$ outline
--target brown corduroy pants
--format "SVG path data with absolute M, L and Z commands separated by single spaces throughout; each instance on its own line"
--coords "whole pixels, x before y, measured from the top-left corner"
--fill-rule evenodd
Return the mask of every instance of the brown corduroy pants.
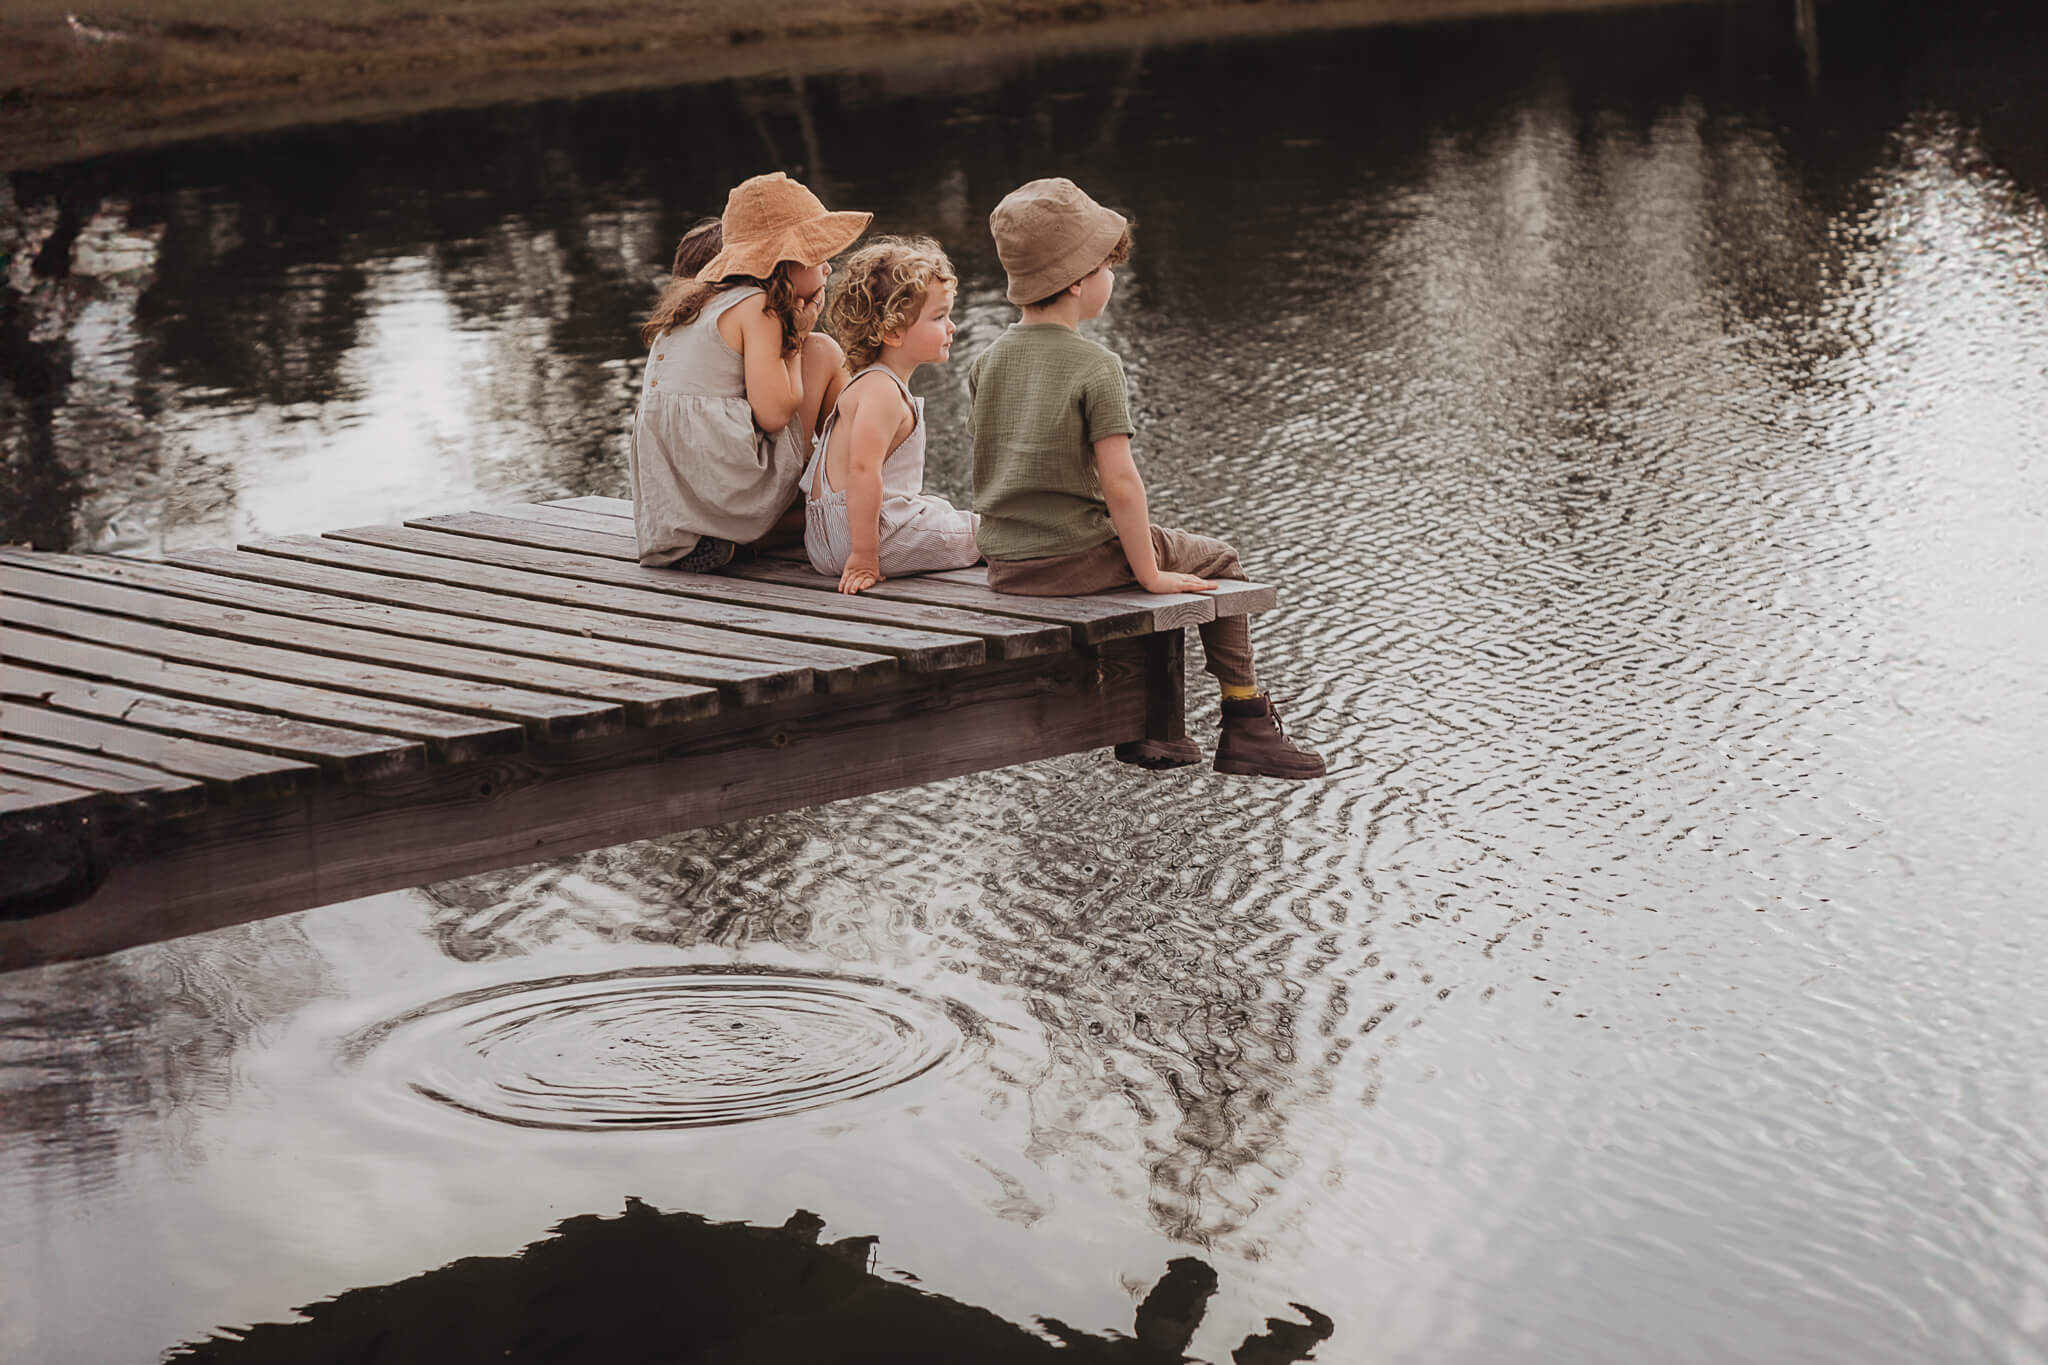
M 1097 547 L 1073 554 L 1026 560 L 989 560 L 987 581 L 992 590 L 1023 595 L 1073 596 L 1131 587 L 1137 584 L 1119 538 L 1114 538 Z M 1237 551 L 1224 541 L 1154 524 L 1149 528 L 1156 558 L 1161 570 L 1194 574 L 1213 579 L 1245 580 Z M 1247 616 L 1235 615 L 1200 624 L 1206 670 L 1226 686 L 1254 686 L 1255 678 Z

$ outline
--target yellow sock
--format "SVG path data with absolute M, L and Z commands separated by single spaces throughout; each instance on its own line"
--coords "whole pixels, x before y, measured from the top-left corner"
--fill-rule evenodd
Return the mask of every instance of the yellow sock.
M 1249 700 L 1254 699 L 1260 695 L 1260 688 L 1255 685 L 1241 685 L 1223 684 L 1220 689 L 1224 700 Z

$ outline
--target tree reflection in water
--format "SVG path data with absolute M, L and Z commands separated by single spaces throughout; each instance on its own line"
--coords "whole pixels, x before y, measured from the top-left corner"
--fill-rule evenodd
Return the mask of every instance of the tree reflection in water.
M 1037 1163 L 1101 1160 L 1119 1187 L 1139 1171 L 1153 1224 L 1174 1239 L 1213 1249 L 1238 1234 L 1299 1161 L 1285 1139 L 1288 1113 L 1303 1090 L 1324 1083 L 1296 1054 L 1298 984 L 1279 971 L 1304 934 L 1287 897 L 1262 884 L 1283 864 L 1280 850 L 1205 839 L 1203 813 L 1186 812 L 1188 824 L 1123 826 L 1124 815 L 1105 812 L 1098 828 L 1076 829 L 1061 817 L 1057 767 L 978 776 L 968 802 L 982 817 L 963 827 L 914 792 L 880 795 L 863 804 L 747 821 L 427 888 L 439 908 L 433 929 L 449 956 L 472 963 L 584 938 L 739 951 L 772 946 L 873 970 L 911 961 L 942 966 L 933 988 L 948 995 L 947 979 L 997 981 L 1029 1020 L 1006 1029 L 954 1013 L 999 1084 L 988 1103 L 1016 1109 L 1029 1123 L 1027 1155 Z
M 890 225 L 940 233 L 964 269 L 963 322 L 995 327 L 995 268 L 980 214 L 1019 178 L 1053 166 L 1120 190 L 1146 226 L 1124 327 L 1189 313 L 1229 326 L 1287 315 L 1290 279 L 1318 275 L 1302 227 L 1345 217 L 1366 225 L 1447 154 L 1483 153 L 1484 131 L 1557 114 L 1579 144 L 1637 140 L 1661 119 L 1725 104 L 1773 128 L 1821 210 L 1834 211 L 1884 150 L 1883 132 L 1924 95 L 1962 107 L 1982 128 L 1985 150 L 2030 183 L 2040 96 L 2012 88 L 2023 66 L 1996 59 L 2010 38 L 1963 27 L 1898 38 L 1907 14 L 1845 15 L 1829 30 L 1831 101 L 1874 105 L 1874 115 L 1828 129 L 1826 155 L 1807 155 L 1811 110 L 1767 107 L 1787 89 L 1749 81 L 1778 46 L 1795 55 L 1782 5 L 1548 19 L 1541 25 L 1397 27 L 1210 52 L 1194 47 L 688 87 L 217 139 L 45 171 L 13 171 L 0 191 L 0 361 L 0 431 L 13 487 L 0 487 L 0 537 L 56 548 L 133 550 L 315 528 L 327 506 L 316 492 L 281 503 L 271 487 L 295 457 L 321 471 L 397 444 L 417 484 L 490 495 L 619 492 L 640 354 L 632 333 L 679 233 L 739 179 L 773 164 L 801 172 L 831 199 L 856 199 Z M 1338 129 L 1346 149 L 1306 181 L 1273 138 Z M 1950 86 L 1919 91 L 1888 64 L 1939 43 Z M 1547 109 L 1569 89 L 1623 113 L 1622 124 L 1580 124 L 1580 109 Z M 1216 271 L 1210 258 L 1250 249 L 1289 263 L 1280 270 Z M 142 244 L 144 260 L 110 266 L 93 239 Z M 1380 270 L 1340 246 L 1336 263 L 1360 280 Z M 374 514 L 420 512 L 396 485 Z M 1331 65 L 1297 60 L 1336 43 L 1355 57 Z M 1356 80 L 1357 70 L 1431 73 L 1428 80 Z M 955 495 L 960 472 L 941 449 L 935 472 Z M 1242 217 L 1261 204 L 1283 222 Z M 1206 354 L 1209 326 L 1189 333 Z M 78 299 L 102 306 L 84 323 Z
M 872 1236 L 820 1243 L 824 1220 L 799 1209 L 779 1229 L 709 1221 L 689 1213 L 664 1213 L 630 1198 L 622 1215 L 573 1217 L 514 1256 L 467 1258 L 396 1284 L 356 1289 L 302 1309 L 304 1320 L 234 1329 L 172 1352 L 168 1360 L 196 1365 L 354 1365 L 371 1359 L 389 1365 L 455 1365 L 484 1361 L 634 1362 L 890 1362 L 972 1361 L 992 1365 L 1069 1361 L 1081 1365 L 1161 1365 L 1182 1361 L 1218 1282 L 1215 1270 L 1195 1258 L 1176 1258 L 1136 1311 L 1132 1336 L 1096 1335 L 1044 1318 L 1034 1333 L 991 1313 L 874 1273 Z M 1275 1317 L 1231 1353 L 1235 1365 L 1276 1365 L 1305 1360 L 1335 1329 L 1329 1317 L 1297 1303 L 1303 1322 Z
M 0 1190 L 44 1186 L 70 1197 L 118 1184 L 143 1150 L 168 1146 L 193 1163 L 205 1159 L 193 1136 L 207 1117 L 232 1107 L 238 1087 L 235 1059 L 314 1000 L 335 990 L 330 970 L 295 918 L 279 918 L 147 946 L 122 954 L 11 974 L 0 994 L 0 1154 L 20 1163 L 19 1173 L 0 1167 Z

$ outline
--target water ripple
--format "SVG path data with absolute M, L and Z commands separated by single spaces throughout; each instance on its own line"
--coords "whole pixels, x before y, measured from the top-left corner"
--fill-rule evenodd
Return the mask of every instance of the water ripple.
M 960 1041 L 942 1008 L 899 988 L 853 978 L 724 968 L 701 970 L 661 968 L 518 982 L 451 996 L 360 1032 L 343 1045 L 345 1061 L 376 1064 L 378 1071 L 419 1094 L 472 1115 L 522 1127 L 585 1131 L 653 1130 L 727 1125 L 797 1113 L 870 1095 L 916 1078 L 940 1064 Z

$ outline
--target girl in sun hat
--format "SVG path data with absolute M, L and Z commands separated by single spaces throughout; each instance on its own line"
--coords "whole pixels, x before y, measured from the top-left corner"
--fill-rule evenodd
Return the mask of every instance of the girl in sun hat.
M 705 572 L 725 565 L 739 546 L 767 536 L 792 509 L 820 412 L 829 410 L 843 376 L 841 348 L 813 329 L 820 312 L 829 258 L 852 245 L 871 221 L 870 213 L 829 212 L 809 190 L 780 172 L 752 178 L 731 190 L 723 218 L 693 228 L 678 248 L 675 273 L 641 332 L 649 353 L 629 451 L 640 563 Z M 801 536 L 801 508 L 787 529 Z

